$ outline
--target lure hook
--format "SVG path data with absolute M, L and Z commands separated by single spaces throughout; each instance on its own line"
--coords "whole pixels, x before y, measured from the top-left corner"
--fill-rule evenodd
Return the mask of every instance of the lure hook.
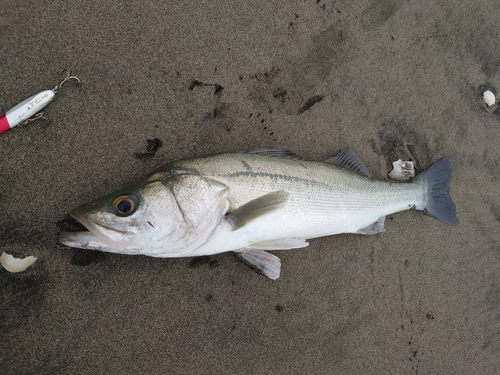
M 67 69 L 62 69 L 60 72 L 60 74 L 66 72 L 65 78 L 63 79 L 64 80 L 57 85 L 56 85 L 52 91 L 55 93 L 56 93 L 58 89 L 60 89 L 63 84 L 67 81 L 71 79 L 72 79 L 76 80 L 75 85 L 76 86 L 77 86 L 81 83 L 79 79 L 75 76 L 71 75 L 71 71 L 70 73 Z
M 48 121 L 50 121 L 48 118 L 44 117 L 44 113 L 43 112 L 40 112 L 29 118 L 20 123 L 23 124 L 27 124 L 36 120 L 41 119 Z

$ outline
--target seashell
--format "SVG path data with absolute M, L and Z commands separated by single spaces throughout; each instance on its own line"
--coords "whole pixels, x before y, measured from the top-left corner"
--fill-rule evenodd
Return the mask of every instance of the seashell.
M 408 181 L 415 177 L 414 164 L 410 161 L 404 161 L 400 160 L 393 162 L 393 170 L 387 175 L 390 179 L 398 181 Z
M 490 91 L 488 90 L 483 93 L 483 98 L 486 105 L 491 106 L 495 104 L 496 103 L 496 99 L 494 94 Z
M 3 252 L 0 258 L 0 262 L 3 267 L 8 271 L 13 273 L 20 272 L 25 270 L 33 264 L 37 259 L 36 257 L 30 256 L 22 259 L 16 258 L 9 254 Z

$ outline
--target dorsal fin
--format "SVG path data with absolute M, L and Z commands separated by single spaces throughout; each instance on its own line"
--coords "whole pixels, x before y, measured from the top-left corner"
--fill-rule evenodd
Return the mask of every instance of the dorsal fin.
M 239 153 L 251 154 L 265 156 L 280 158 L 291 159 L 299 160 L 303 158 L 287 150 L 270 148 L 271 147 L 264 147 L 262 148 L 258 148 L 246 150 L 238 152 Z
M 339 152 L 336 156 L 329 159 L 324 162 L 326 163 L 333 164 L 337 166 L 345 168 L 366 176 L 371 177 L 370 173 L 367 168 L 363 161 L 356 155 L 352 149 L 348 148 L 345 148 Z

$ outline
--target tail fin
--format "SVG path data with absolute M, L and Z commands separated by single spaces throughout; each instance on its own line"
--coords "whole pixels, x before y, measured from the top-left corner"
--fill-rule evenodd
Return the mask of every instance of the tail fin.
M 435 163 L 430 167 L 412 180 L 417 183 L 420 182 L 427 185 L 427 195 L 425 206 L 422 210 L 427 213 L 446 223 L 453 225 L 458 225 L 459 221 L 457 217 L 455 204 L 453 202 L 449 194 L 449 189 L 451 181 L 451 174 L 454 168 L 452 158 L 444 158 Z

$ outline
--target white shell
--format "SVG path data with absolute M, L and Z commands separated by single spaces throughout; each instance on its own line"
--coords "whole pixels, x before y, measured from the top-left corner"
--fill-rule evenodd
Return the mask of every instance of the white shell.
M 33 264 L 37 259 L 36 257 L 30 256 L 23 259 L 15 258 L 13 256 L 3 252 L 0 258 L 0 262 L 3 267 L 8 271 L 13 273 L 20 272 L 25 270 Z
M 483 98 L 486 105 L 491 106 L 495 104 L 496 103 L 496 99 L 494 94 L 490 91 L 488 90 L 483 93 Z
M 414 164 L 410 161 L 405 161 L 400 160 L 393 162 L 393 170 L 387 175 L 390 179 L 398 181 L 407 181 L 414 177 L 415 177 Z

